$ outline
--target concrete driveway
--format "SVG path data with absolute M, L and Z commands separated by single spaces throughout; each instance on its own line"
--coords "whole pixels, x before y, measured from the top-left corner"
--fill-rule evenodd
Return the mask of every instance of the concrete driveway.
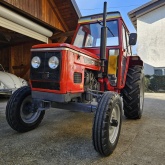
M 92 124 L 93 118 L 93 114 L 77 112 L 73 112 L 65 110 L 53 109 L 47 111 L 44 119 L 37 129 L 23 134 L 18 133 L 11 129 L 8 125 L 5 118 L 5 108 L 7 100 L 1 98 L 0 105 L 0 165 L 38 165 L 51 165 L 62 164 L 60 165 L 68 164 L 72 165 L 77 164 L 99 164 L 104 165 L 108 164 L 113 165 L 165 165 L 165 94 L 145 93 L 145 99 L 144 112 L 141 120 L 128 120 L 123 116 L 122 130 L 117 148 L 111 156 L 105 158 L 100 156 L 94 149 L 92 144 L 91 135 Z

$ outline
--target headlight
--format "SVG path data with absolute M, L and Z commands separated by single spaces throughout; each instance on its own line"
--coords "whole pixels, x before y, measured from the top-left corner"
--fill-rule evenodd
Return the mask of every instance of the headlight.
M 55 56 L 53 56 L 49 59 L 48 64 L 51 69 L 56 69 L 57 68 L 59 64 L 59 59 Z
M 31 63 L 32 67 L 34 68 L 38 68 L 39 67 L 41 63 L 41 59 L 37 56 L 36 56 L 32 58 Z

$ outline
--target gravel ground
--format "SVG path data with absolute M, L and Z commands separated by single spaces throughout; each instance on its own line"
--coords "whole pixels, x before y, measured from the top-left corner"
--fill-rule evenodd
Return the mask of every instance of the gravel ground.
M 5 117 L 5 108 L 7 101 L 7 99 L 0 98 L 0 165 L 57 165 L 63 165 L 67 164 L 71 165 L 78 164 L 82 165 L 89 164 L 100 164 L 107 165 L 105 164 L 116 165 L 165 165 L 165 98 L 165 94 L 161 93 L 146 93 L 145 96 L 144 112 L 141 120 L 127 120 L 123 115 L 123 123 L 119 142 L 116 149 L 112 155 L 105 158 L 100 156 L 94 149 L 92 144 L 91 133 L 93 118 L 93 114 L 77 112 L 73 112 L 65 110 L 53 109 L 46 111 L 46 114 L 42 122 L 37 129 L 23 134 L 18 133 L 11 129 L 7 123 Z

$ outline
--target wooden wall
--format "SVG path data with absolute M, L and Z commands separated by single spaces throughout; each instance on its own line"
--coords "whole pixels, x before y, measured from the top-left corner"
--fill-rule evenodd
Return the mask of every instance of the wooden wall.
M 33 16 L 45 22 L 62 31 L 65 31 L 61 21 L 54 12 L 54 11 L 51 5 L 49 0 L 2 0 L 4 1 L 11 5 L 16 7 Z
M 10 61 L 10 66 L 9 64 L 10 68 L 10 73 L 12 73 L 20 77 L 24 77 L 22 78 L 27 79 L 29 78 L 29 74 L 30 58 L 30 51 L 31 47 L 33 44 L 31 43 L 29 44 L 25 44 L 14 46 L 13 46 L 10 48 L 11 50 L 9 61 Z M 29 69 L 26 69 L 27 67 Z M 26 70 L 26 73 L 25 71 Z
M 9 71 L 9 60 L 10 48 L 1 48 L 0 51 L 0 64 L 2 64 L 2 66 L 6 69 L 4 70 Z
M 31 55 L 30 50 L 32 46 L 36 44 L 36 42 L 33 42 L 29 43 L 21 44 L 5 48 L 1 48 L 0 51 L 0 64 L 2 64 L 6 71 L 7 71 L 18 76 L 19 77 L 23 78 L 27 80 L 29 79 L 30 63 Z

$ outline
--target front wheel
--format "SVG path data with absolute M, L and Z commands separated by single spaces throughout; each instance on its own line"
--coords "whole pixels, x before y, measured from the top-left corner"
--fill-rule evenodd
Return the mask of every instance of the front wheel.
M 45 112 L 46 111 L 40 111 L 36 110 L 32 111 L 32 104 L 31 91 L 30 87 L 24 86 L 15 91 L 8 101 L 6 108 L 6 118 L 9 125 L 15 130 L 19 132 L 26 132 L 31 130 L 37 127 L 41 122 L 44 116 Z
M 120 97 L 117 93 L 113 92 L 108 92 L 104 93 L 97 108 L 94 120 L 93 129 L 93 143 L 95 150 L 104 156 L 108 156 L 113 152 L 117 145 L 120 133 L 121 125 L 122 119 L 121 121 L 122 115 L 122 103 Z

